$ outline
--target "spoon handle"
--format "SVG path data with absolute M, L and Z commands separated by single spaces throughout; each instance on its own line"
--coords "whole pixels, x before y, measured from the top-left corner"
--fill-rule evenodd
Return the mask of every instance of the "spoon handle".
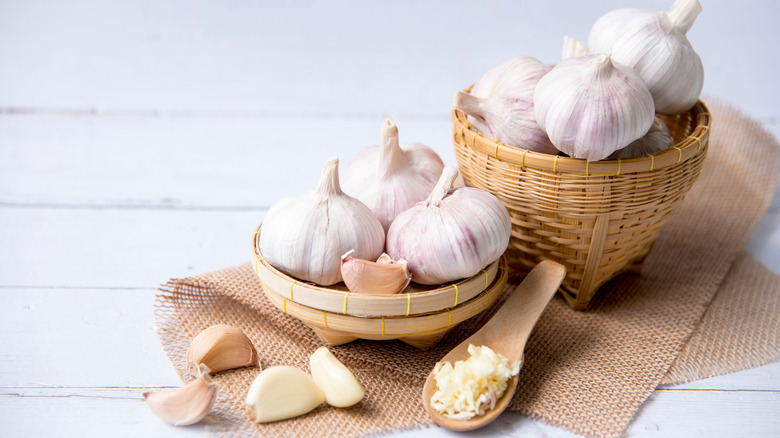
M 501 345 L 501 353 L 509 359 L 518 361 L 522 359 L 524 347 L 534 326 L 545 308 L 558 289 L 566 273 L 565 266 L 552 261 L 542 261 L 534 267 L 494 316 L 486 324 L 479 332 L 484 338 L 498 340 L 496 346 Z

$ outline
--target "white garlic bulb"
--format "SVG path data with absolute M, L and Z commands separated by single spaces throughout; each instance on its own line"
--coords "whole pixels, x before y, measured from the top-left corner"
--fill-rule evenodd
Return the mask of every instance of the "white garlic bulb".
M 686 35 L 702 8 L 698 0 L 677 0 L 668 12 L 659 12 L 637 9 L 620 9 L 607 13 L 596 21 L 591 29 L 588 44 L 593 53 L 610 53 L 613 60 L 633 68 L 645 82 L 654 99 L 656 112 L 671 115 L 683 113 L 695 105 L 702 91 L 704 75 L 703 67 L 700 57 L 694 50 Z
M 588 55 L 589 51 L 587 47 L 583 45 L 580 41 L 572 37 L 568 36 L 564 36 L 564 40 L 562 52 L 562 58 L 563 60 L 574 57 L 578 57 Z
M 395 259 L 405 259 L 413 281 L 422 284 L 438 284 L 472 276 L 502 255 L 508 246 L 511 229 L 510 217 L 504 205 L 491 193 L 477 188 L 463 187 L 453 189 L 452 185 L 458 174 L 456 168 L 447 166 L 444 170 L 436 186 L 427 200 L 400 214 L 392 224 L 387 234 L 387 252 Z
M 326 286 L 341 282 L 341 255 L 354 248 L 356 257 L 375 261 L 383 252 L 385 235 L 381 224 L 366 205 L 341 191 L 338 175 L 338 158 L 332 158 L 326 161 L 317 189 L 304 195 L 286 198 L 276 203 L 267 213 L 263 222 L 259 243 L 259 248 L 265 260 L 278 269 L 296 278 Z
M 442 160 L 434 150 L 420 143 L 399 143 L 398 127 L 390 118 L 384 120 L 381 130 L 381 145 L 365 147 L 344 169 L 341 180 L 344 192 L 364 203 L 378 218 L 386 232 L 392 222 L 398 214 L 426 198 L 434 186 L 444 166 Z
M 541 78 L 550 71 L 551 67 L 532 57 L 522 56 L 509 59 L 499 66 L 489 71 L 474 85 L 469 93 L 461 92 L 456 93 L 453 107 L 466 113 L 470 124 L 478 131 L 493 139 L 511 146 L 549 154 L 557 154 L 557 150 L 550 142 L 545 132 L 539 128 L 534 117 L 534 107 L 533 96 L 535 87 Z
M 618 150 L 612 154 L 609 158 L 614 159 L 619 158 L 623 159 L 647 154 L 652 154 L 666 149 L 672 146 L 674 142 L 668 127 L 660 118 L 656 117 L 650 129 L 647 134 L 633 142 L 624 148 Z
M 540 80 L 534 95 L 536 121 L 547 133 L 553 144 L 561 151 L 572 157 L 596 161 L 606 158 L 616 150 L 621 149 L 648 132 L 654 120 L 654 109 L 652 97 L 639 76 L 630 68 L 614 62 L 607 55 L 588 55 L 564 60 Z

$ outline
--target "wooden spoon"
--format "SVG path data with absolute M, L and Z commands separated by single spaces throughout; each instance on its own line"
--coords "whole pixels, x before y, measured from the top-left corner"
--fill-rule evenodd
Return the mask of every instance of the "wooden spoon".
M 564 278 L 566 271 L 565 267 L 553 261 L 543 261 L 536 265 L 491 319 L 479 330 L 445 355 L 439 362 L 448 361 L 453 364 L 459 360 L 466 360 L 469 356 L 467 349 L 470 343 L 476 346 L 486 346 L 508 358 L 511 363 L 522 362 L 525 344 L 532 330 L 547 304 L 555 294 Z M 464 431 L 476 429 L 488 424 L 504 411 L 515 392 L 519 376 L 512 377 L 507 383 L 507 389 L 505 393 L 492 409 L 487 410 L 483 416 L 478 415 L 466 420 L 451 419 L 436 411 L 431 405 L 431 399 L 437 388 L 432 371 L 425 382 L 422 398 L 424 408 L 436 423 L 451 430 Z

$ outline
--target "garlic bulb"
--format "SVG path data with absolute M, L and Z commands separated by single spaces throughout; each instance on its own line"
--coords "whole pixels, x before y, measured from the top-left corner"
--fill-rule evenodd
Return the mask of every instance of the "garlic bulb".
M 568 36 L 564 36 L 564 42 L 562 52 L 562 59 L 564 60 L 569 58 L 576 57 L 584 56 L 589 54 L 588 48 L 583 45 L 580 41 L 572 37 Z
M 620 149 L 612 154 L 609 158 L 613 159 L 620 158 L 628 158 L 648 154 L 652 154 L 666 149 L 672 146 L 674 142 L 668 127 L 660 118 L 656 117 L 648 133 L 641 138 L 633 142 L 624 148 Z
M 272 266 L 296 278 L 326 286 L 341 282 L 341 255 L 354 248 L 356 258 L 376 260 L 383 252 L 385 235 L 381 224 L 368 207 L 356 199 L 343 193 L 340 187 L 338 175 L 338 158 L 331 158 L 325 164 L 317 189 L 309 193 L 281 200 L 269 209 L 263 222 L 259 242 L 259 248 L 262 255 Z
M 677 0 L 668 12 L 659 12 L 636 9 L 619 9 L 608 13 L 598 19 L 591 29 L 588 44 L 593 53 L 610 53 L 613 60 L 633 68 L 645 82 L 654 99 L 656 112 L 671 115 L 683 113 L 695 105 L 702 91 L 704 74 L 701 60 L 685 35 L 702 9 L 698 0 Z
M 534 95 L 536 121 L 547 133 L 552 142 L 558 149 L 572 157 L 594 161 L 603 159 L 647 133 L 654 120 L 654 109 L 652 97 L 639 76 L 630 68 L 614 62 L 607 55 L 588 55 L 564 60 L 538 82 Z
M 392 224 L 387 234 L 387 253 L 395 259 L 405 259 L 413 281 L 422 284 L 438 284 L 472 276 L 502 255 L 509 243 L 511 227 L 510 217 L 506 209 L 494 195 L 481 189 L 466 187 L 453 189 L 452 185 L 458 173 L 456 169 L 448 166 L 444 170 L 436 186 L 427 200 L 400 214 Z
M 471 93 L 461 92 L 456 93 L 453 107 L 466 113 L 470 124 L 478 131 L 493 139 L 511 146 L 549 154 L 557 154 L 557 150 L 550 142 L 545 132 L 539 128 L 534 117 L 534 105 L 533 96 L 535 87 L 541 78 L 550 71 L 551 67 L 532 57 L 523 56 L 509 59 L 499 66 L 487 72 L 472 88 Z
M 392 119 L 388 118 L 383 121 L 381 132 L 381 145 L 365 147 L 345 168 L 342 175 L 343 191 L 364 203 L 378 218 L 386 232 L 392 222 L 398 214 L 426 198 L 435 184 L 444 166 L 443 162 L 434 150 L 420 143 L 399 143 L 398 128 Z

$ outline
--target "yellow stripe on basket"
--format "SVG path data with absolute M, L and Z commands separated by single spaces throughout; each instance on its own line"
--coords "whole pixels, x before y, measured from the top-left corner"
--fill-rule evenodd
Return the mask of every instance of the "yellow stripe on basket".
M 411 294 L 409 293 L 407 293 L 407 303 L 406 316 L 409 316 L 410 312 Z
M 616 176 L 619 176 L 621 172 L 621 169 L 622 163 L 620 158 L 617 159 L 618 163 L 618 168 Z
M 681 148 L 674 146 L 672 146 L 672 148 L 677 150 L 679 154 L 678 159 L 676 164 L 678 164 L 681 162 L 682 156 L 682 152 Z
M 650 171 L 652 172 L 654 169 L 654 156 L 648 153 L 649 154 L 644 154 L 650 157 L 651 161 Z
M 476 149 L 476 143 L 477 137 L 482 135 L 482 133 L 478 132 L 477 131 L 472 140 L 472 148 L 475 149 Z
M 348 297 L 350 293 L 351 292 L 347 292 L 345 295 L 343 305 L 343 314 L 346 314 L 347 312 L 347 303 Z
M 326 328 L 330 328 L 328 327 L 327 318 L 327 312 L 325 311 L 323 311 L 323 321 Z
M 498 140 L 495 140 L 495 147 L 494 156 L 497 161 L 501 161 L 498 156 L 498 152 L 500 143 Z
M 690 136 L 690 138 L 696 139 L 698 143 L 697 152 L 697 154 L 700 150 L 702 145 L 701 140 L 701 138 L 693 136 Z
M 559 157 L 557 154 L 554 159 L 554 165 L 553 172 L 557 172 L 558 163 Z
M 293 298 L 293 287 L 298 281 L 299 280 L 294 280 L 292 284 L 291 282 L 290 289 L 290 298 L 288 298 L 292 301 L 294 301 Z
M 458 295 L 459 293 L 457 284 L 453 284 L 455 290 L 455 294 L 453 307 L 457 306 L 458 304 Z
M 522 157 L 521 168 L 524 169 L 525 169 L 526 156 L 528 152 L 527 148 L 526 150 L 524 150 Z
M 589 176 L 589 162 L 590 161 L 586 160 L 586 169 L 585 176 Z
M 287 311 L 286 306 L 287 300 L 286 298 L 283 298 L 283 310 L 286 315 Z
M 451 326 L 452 326 L 452 317 L 451 310 L 448 310 L 448 316 L 449 320 L 448 323 L 448 327 Z
M 381 319 L 381 335 L 384 336 L 385 336 L 385 329 L 384 316 L 382 316 Z

